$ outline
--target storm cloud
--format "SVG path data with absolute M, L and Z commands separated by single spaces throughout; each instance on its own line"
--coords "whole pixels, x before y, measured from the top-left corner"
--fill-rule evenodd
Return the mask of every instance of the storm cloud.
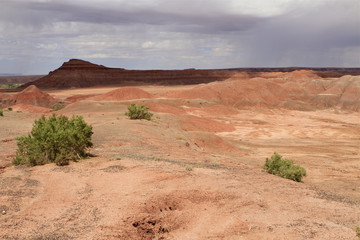
M 110 1 L 90 0 L 85 1 L 27 0 L 6 0 L 1 2 L 0 15 L 0 72 L 10 72 L 26 74 L 45 73 L 58 67 L 63 62 L 71 58 L 79 58 L 108 66 L 132 69 L 172 69 L 191 68 L 271 67 L 284 66 L 314 66 L 360 67 L 360 4 L 358 0 L 335 1 L 331 0 L 279 0 L 275 1 L 255 0 L 251 1 L 239 0 L 174 0 Z

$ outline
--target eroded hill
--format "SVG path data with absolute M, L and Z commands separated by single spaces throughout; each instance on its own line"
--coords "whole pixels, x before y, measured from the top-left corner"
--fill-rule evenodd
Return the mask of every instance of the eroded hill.
M 226 79 L 205 84 L 172 86 L 147 85 L 80 88 L 57 90 L 39 89 L 35 86 L 29 86 L 20 93 L 0 93 L 0 97 L 13 111 L 5 110 L 0 122 L 0 238 L 9 239 L 293 239 L 356 239 L 355 227 L 360 225 L 360 182 L 359 145 L 360 141 L 359 88 L 359 77 L 321 78 L 311 71 L 297 71 L 288 73 L 261 73 L 256 77 L 236 72 Z M 30 168 L 25 166 L 16 167 L 10 165 L 16 151 L 16 137 L 27 134 L 31 130 L 33 121 L 43 115 L 54 114 L 80 115 L 94 127 L 92 157 L 60 168 L 52 164 Z M 307 176 L 299 183 L 268 174 L 261 169 L 266 157 L 270 157 L 275 151 L 307 169 Z M 154 115 L 152 121 L 136 121 L 128 119 L 124 114 L 131 103 L 145 104 Z M 65 103 L 65 107 L 50 114 L 50 106 L 55 102 Z

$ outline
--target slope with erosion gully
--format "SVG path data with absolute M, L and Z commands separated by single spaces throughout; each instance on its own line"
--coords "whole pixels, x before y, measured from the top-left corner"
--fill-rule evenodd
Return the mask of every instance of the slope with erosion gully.
M 0 140 L 0 211 L 6 213 L 0 216 L 0 238 L 116 239 L 120 238 L 141 239 L 350 239 L 356 239 L 354 228 L 360 224 L 360 172 L 359 153 L 360 149 L 359 77 L 321 78 L 309 70 L 287 73 L 266 73 L 254 77 L 241 73 L 234 73 L 225 80 L 192 85 L 167 85 L 103 86 L 84 88 L 41 90 L 32 86 L 18 93 L 5 93 L 0 95 L 2 107 L 12 107 L 14 111 L 6 111 L 1 119 Z M 34 120 L 43 114 L 51 115 L 51 106 L 60 103 L 67 105 L 54 113 L 68 115 L 82 115 L 93 127 L 93 138 L 94 146 L 90 151 L 94 157 L 61 168 L 52 164 L 30 168 L 9 166 L 16 150 L 16 136 L 29 133 Z M 265 173 L 261 169 L 266 157 L 270 157 L 275 151 L 303 166 L 309 173 L 302 184 Z M 130 102 L 149 106 L 154 115 L 152 121 L 141 121 L 129 120 L 124 114 Z

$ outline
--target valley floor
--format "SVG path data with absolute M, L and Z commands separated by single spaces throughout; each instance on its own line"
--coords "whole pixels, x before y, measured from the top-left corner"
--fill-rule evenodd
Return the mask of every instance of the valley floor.
M 55 113 L 69 115 L 82 115 L 93 127 L 93 137 L 94 147 L 89 151 L 95 156 L 63 167 L 52 164 L 33 167 L 9 166 L 16 151 L 16 137 L 29 132 L 35 119 L 42 115 L 20 111 L 6 111 L 0 121 L 0 214 L 0 239 L 265 239 L 357 239 L 354 229 L 360 225 L 360 113 L 337 110 L 296 111 L 283 109 L 257 108 L 237 109 L 210 101 L 195 99 L 191 100 L 160 97 L 163 92 L 176 89 L 176 86 L 165 89 L 154 86 L 140 87 L 153 94 L 159 94 L 158 98 L 117 101 L 102 101 L 86 100 L 73 103 Z M 302 184 L 268 174 L 261 169 L 266 157 L 270 157 L 275 151 L 307 169 L 307 176 Z M 124 113 L 131 102 L 148 105 L 154 114 L 153 121 L 135 121 L 127 119 Z M 54 91 L 49 94 L 64 99 L 72 95 L 95 93 L 96 88 L 64 91 Z M 109 90 L 99 89 L 98 94 Z

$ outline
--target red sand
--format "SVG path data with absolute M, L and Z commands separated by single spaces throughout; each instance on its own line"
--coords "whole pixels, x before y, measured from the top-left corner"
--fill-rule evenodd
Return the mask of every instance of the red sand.
M 58 113 L 82 115 L 94 128 L 92 154 L 98 156 L 61 167 L 50 164 L 31 168 L 10 166 L 0 169 L 0 212 L 7 211 L 0 218 L 0 239 L 215 239 L 356 239 L 355 231 L 360 215 L 358 206 L 359 194 L 358 128 L 359 113 L 336 112 L 332 109 L 307 112 L 270 108 L 240 110 L 247 102 L 253 106 L 295 102 L 299 104 L 338 106 L 340 97 L 332 99 L 320 94 L 343 81 L 348 82 L 343 93 L 343 102 L 356 107 L 359 78 L 335 80 L 289 80 L 257 78 L 251 80 L 239 79 L 194 87 L 201 99 L 203 92 L 210 100 L 199 101 L 164 99 L 144 99 L 137 101 L 149 106 L 151 111 L 173 114 L 154 114 L 154 121 L 133 121 L 123 116 L 128 102 L 109 102 L 81 101 L 70 104 Z M 28 133 L 36 114 L 7 113 L 1 120 L 0 149 L 0 161 L 12 162 L 16 148 L 16 136 Z M 297 183 L 268 174 L 261 170 L 265 157 L 269 157 L 275 150 L 307 168 L 308 174 L 303 183 Z M 25 108 L 39 108 L 29 105 L 19 105 Z M 187 96 L 192 97 L 190 89 Z M 185 91 L 176 91 L 180 95 Z
M 51 109 L 43 107 L 37 106 L 26 104 L 15 104 L 17 105 L 12 105 L 11 108 L 15 111 L 19 111 L 33 113 L 49 113 Z
M 182 129 L 186 131 L 195 131 L 216 132 L 230 132 L 235 130 L 235 127 L 231 125 L 220 122 L 206 118 L 196 117 L 198 116 L 186 115 L 180 115 L 179 118 L 180 124 Z
M 103 94 L 93 97 L 88 98 L 89 100 L 104 101 L 114 101 L 129 100 L 136 99 L 151 98 L 155 97 L 153 95 L 145 91 L 138 88 L 132 87 L 122 87 L 117 89 L 116 89 L 107 93 Z
M 98 96 L 98 94 L 82 94 L 78 95 L 74 95 L 66 98 L 65 101 L 73 103 L 79 101 L 87 99 L 93 97 Z
M 162 103 L 149 103 L 145 105 L 148 106 L 150 110 L 151 111 L 165 113 L 177 114 L 179 115 L 186 114 L 186 111 L 183 109 L 179 107 L 177 107 Z

